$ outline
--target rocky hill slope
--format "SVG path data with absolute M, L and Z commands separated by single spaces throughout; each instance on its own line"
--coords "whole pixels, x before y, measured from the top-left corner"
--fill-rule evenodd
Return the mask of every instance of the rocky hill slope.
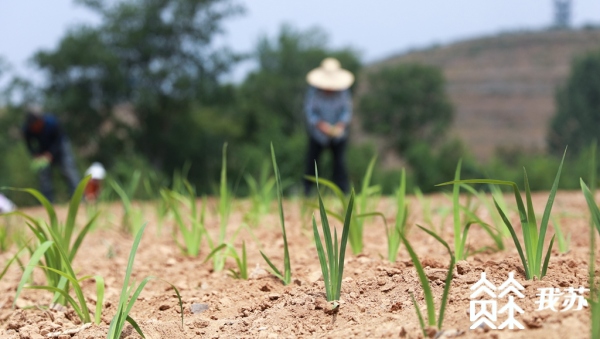
M 498 148 L 511 149 L 518 148 L 528 151 L 543 152 L 546 147 L 547 126 L 554 113 L 554 96 L 557 86 L 563 84 L 569 73 L 572 59 L 590 50 L 600 47 L 600 29 L 583 29 L 577 30 L 523 32 L 502 34 L 459 42 L 424 50 L 419 50 L 392 57 L 373 65 L 368 69 L 376 69 L 385 65 L 408 62 L 417 62 L 437 66 L 443 70 L 447 83 L 447 91 L 455 107 L 455 117 L 451 133 L 465 142 L 477 158 L 484 161 L 490 158 Z

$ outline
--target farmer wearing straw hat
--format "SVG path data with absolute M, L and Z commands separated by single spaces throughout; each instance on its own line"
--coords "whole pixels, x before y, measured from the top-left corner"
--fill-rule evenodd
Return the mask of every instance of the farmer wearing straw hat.
M 30 106 L 27 110 L 25 123 L 23 127 L 23 134 L 29 151 L 33 158 L 31 164 L 31 168 L 37 172 L 40 183 L 40 189 L 42 194 L 50 201 L 54 199 L 51 168 L 55 166 L 59 166 L 62 174 L 68 185 L 71 195 L 75 190 L 79 181 L 79 176 L 71 150 L 69 140 L 62 130 L 57 118 L 52 115 L 43 113 L 41 107 L 34 106 Z
M 348 177 L 345 162 L 345 154 L 348 132 L 348 128 L 352 115 L 352 99 L 349 89 L 354 81 L 353 73 L 341 68 L 339 60 L 332 58 L 327 58 L 322 61 L 321 65 L 308 73 L 306 79 L 310 86 L 305 99 L 305 111 L 309 140 L 305 173 L 308 176 L 315 176 L 315 170 L 314 165 L 324 149 L 331 149 L 333 156 L 333 182 L 343 191 L 347 193 L 349 189 Z M 309 195 L 313 183 L 305 179 L 305 194 Z

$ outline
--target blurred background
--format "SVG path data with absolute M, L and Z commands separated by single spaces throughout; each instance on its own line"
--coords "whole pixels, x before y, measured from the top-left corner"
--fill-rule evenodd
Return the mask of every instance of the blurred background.
M 409 186 L 427 192 L 436 191 L 435 184 L 451 180 L 458 160 L 463 159 L 463 178 L 484 177 L 522 182 L 522 168 L 526 166 L 533 190 L 549 190 L 565 147 L 569 145 L 561 189 L 578 189 L 579 177 L 589 173 L 588 162 L 600 123 L 600 2 L 589 0 L 483 1 L 421 2 L 305 1 L 294 3 L 280 1 L 178 0 L 24 0 L 0 4 L 0 133 L 0 186 L 38 187 L 21 133 L 25 106 L 35 102 L 59 118 L 71 140 L 81 174 L 94 160 L 103 163 L 111 177 L 125 184 L 137 168 L 147 183 L 140 186 L 137 198 L 152 198 L 160 185 L 168 185 L 174 173 L 188 167 L 187 176 L 201 194 L 210 194 L 217 189 L 223 143 L 228 142 L 228 171 L 232 187 L 238 196 L 249 194 L 243 176 L 260 177 L 270 166 L 269 144 L 273 141 L 282 176 L 290 194 L 299 193 L 305 159 L 306 137 L 302 104 L 306 89 L 305 75 L 329 55 L 339 59 L 343 67 L 355 73 L 354 106 L 348 163 L 352 184 L 358 187 L 371 158 L 378 156 L 373 180 L 388 195 L 398 187 L 400 169 L 407 168 Z M 10 199 L 23 206 L 33 202 L 9 192 Z M 58 187 L 60 199 L 68 199 L 65 186 Z M 321 166 L 326 177 L 330 160 L 325 157 Z

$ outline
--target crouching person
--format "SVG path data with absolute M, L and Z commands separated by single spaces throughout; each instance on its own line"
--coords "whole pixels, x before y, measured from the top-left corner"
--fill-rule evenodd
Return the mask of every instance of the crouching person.
M 71 195 L 73 194 L 80 180 L 71 149 L 69 140 L 62 129 L 57 118 L 51 114 L 42 113 L 41 109 L 31 108 L 27 110 L 26 119 L 23 129 L 23 135 L 29 151 L 33 158 L 31 165 L 32 169 L 37 172 L 40 185 L 40 191 L 50 202 L 54 202 L 54 192 L 52 180 L 52 168 L 59 167 L 62 175 L 66 181 Z

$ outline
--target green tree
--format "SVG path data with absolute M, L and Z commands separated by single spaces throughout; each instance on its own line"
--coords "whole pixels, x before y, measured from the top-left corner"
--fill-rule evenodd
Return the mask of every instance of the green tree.
M 222 130 L 213 128 L 212 123 L 222 125 L 221 121 L 230 110 L 224 109 L 224 115 L 209 113 L 227 106 L 227 96 L 232 90 L 220 86 L 219 79 L 239 57 L 227 50 L 213 48 L 213 39 L 220 32 L 223 20 L 242 11 L 241 7 L 228 0 L 124 0 L 118 1 L 78 0 L 84 5 L 97 13 L 102 22 L 96 27 L 84 26 L 69 31 L 55 50 L 38 52 L 33 59 L 47 75 L 48 83 L 46 90 L 48 106 L 62 118 L 72 139 L 83 155 L 111 164 L 118 157 L 127 158 L 128 154 L 138 153 L 147 158 L 152 165 L 169 173 L 191 157 L 200 158 L 199 150 L 211 147 L 211 152 L 218 154 L 220 146 L 213 149 L 211 145 L 220 143 L 229 136 L 225 133 L 216 140 L 212 137 L 215 133 L 201 134 L 205 131 Z M 219 118 L 210 120 L 199 118 L 208 113 Z M 192 168 L 200 172 L 204 162 L 200 161 Z M 202 158 L 211 158 L 210 153 L 203 153 Z
M 598 128 L 600 121 L 600 49 L 583 55 L 574 59 L 571 66 L 571 71 L 565 85 L 558 89 L 555 96 L 556 106 L 556 112 L 551 121 L 547 140 L 549 151 L 560 156 L 568 145 L 569 149 L 569 155 L 574 156 L 590 145 L 591 141 L 598 138 Z
M 440 69 L 429 66 L 411 63 L 383 67 L 369 74 L 365 93 L 360 97 L 359 108 L 364 128 L 368 131 L 385 137 L 391 146 L 400 152 L 406 151 L 413 143 L 424 142 L 430 146 L 440 139 L 451 122 L 453 114 L 453 109 L 444 89 L 445 81 Z

